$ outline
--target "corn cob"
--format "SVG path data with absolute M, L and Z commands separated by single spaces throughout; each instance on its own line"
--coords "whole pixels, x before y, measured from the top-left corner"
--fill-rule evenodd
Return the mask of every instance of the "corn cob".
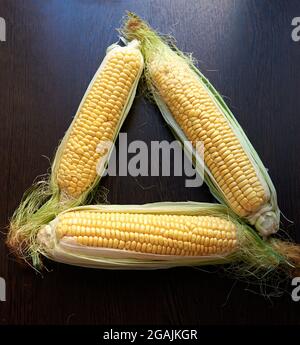
M 36 250 L 32 247 L 38 230 L 63 210 L 83 203 L 90 192 L 102 176 L 112 148 L 122 124 L 132 104 L 136 91 L 137 85 L 143 69 L 143 58 L 136 40 L 124 47 L 114 44 L 107 49 L 107 54 L 87 89 L 76 114 L 56 153 L 50 178 L 35 185 L 24 197 L 19 207 L 15 212 L 10 223 L 10 229 L 7 240 L 8 246 L 19 256 L 23 258 L 31 256 L 34 264 L 38 265 L 39 256 Z
M 73 121 L 58 151 L 54 166 L 54 177 L 63 195 L 72 198 L 77 198 L 84 194 L 95 182 L 97 178 L 96 166 L 100 159 L 106 159 L 107 153 L 103 150 L 97 151 L 98 145 L 102 142 L 112 143 L 115 139 L 129 109 L 132 102 L 137 84 L 143 68 L 143 59 L 138 47 L 138 41 L 132 43 L 125 47 L 115 46 L 111 47 L 103 62 L 94 77 L 83 98 Z
M 242 130 L 221 97 L 209 82 L 196 68 L 191 61 L 175 48 L 171 49 L 149 26 L 135 15 L 129 15 L 122 31 L 127 39 L 138 38 L 141 42 L 141 47 L 145 60 L 145 75 L 150 89 L 164 117 L 180 140 L 192 142 L 193 148 L 197 148 L 197 143 L 202 142 L 204 146 L 204 157 L 196 157 L 205 168 L 205 179 L 216 198 L 230 207 L 237 215 L 246 219 L 257 228 L 264 237 L 278 231 L 280 214 L 277 204 L 276 192 L 268 173 Z
M 59 239 L 63 238 L 72 240 L 78 244 L 96 247 L 103 247 L 119 249 L 125 249 L 142 253 L 193 256 L 198 256 L 211 254 L 215 254 L 219 255 L 231 252 L 234 248 L 236 244 L 236 229 L 235 225 L 227 220 L 209 216 L 162 215 L 149 214 L 100 212 L 99 211 L 75 211 L 62 214 L 58 219 L 56 232 Z
M 196 265 L 230 263 L 240 262 L 244 274 L 247 270 L 256 272 L 275 269 L 281 266 L 299 264 L 299 248 L 295 246 L 290 246 L 283 242 L 273 240 L 269 243 L 263 241 L 253 230 L 243 223 L 237 222 L 227 208 L 221 205 L 190 202 L 175 202 L 173 203 L 157 203 L 142 205 L 109 205 L 83 206 L 71 209 L 60 214 L 51 222 L 40 230 L 37 237 L 40 252 L 49 258 L 59 262 L 88 267 L 126 269 L 164 268 L 185 265 Z M 293 256 L 293 262 L 286 261 Z

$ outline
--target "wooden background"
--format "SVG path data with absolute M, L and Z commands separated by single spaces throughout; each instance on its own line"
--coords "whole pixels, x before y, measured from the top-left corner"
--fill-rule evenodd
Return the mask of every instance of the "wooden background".
M 45 173 L 49 167 L 48 157 L 52 157 L 58 142 L 67 128 L 89 82 L 104 56 L 106 47 L 117 40 L 116 30 L 126 9 L 135 11 L 162 32 L 174 34 L 182 50 L 192 52 L 199 62 L 200 68 L 224 96 L 269 170 L 277 189 L 281 210 L 294 224 L 282 223 L 293 238 L 300 243 L 300 159 L 300 113 L 300 44 L 291 40 L 292 18 L 300 15 L 300 1 L 230 0 L 161 0 L 147 1 L 53 0 L 0 0 L 0 16 L 6 19 L 8 41 L 0 43 L 0 165 L 0 221 L 3 234 L 9 218 L 18 204 L 23 193 L 38 175 Z M 292 288 L 289 281 L 284 287 L 286 291 L 281 297 L 269 299 L 250 291 L 259 292 L 257 288 L 241 282 L 236 282 L 215 269 L 202 270 L 191 268 L 183 268 L 160 271 L 133 271 L 125 272 L 84 269 L 48 262 L 49 271 L 42 277 L 16 263 L 4 246 L 4 233 L 0 245 L 0 275 L 7 280 L 7 302 L 0 302 L 0 324 L 189 324 L 300 323 L 300 303 L 293 302 L 290 295 Z M 103 183 L 110 191 L 108 199 L 112 203 L 140 203 L 168 200 L 186 200 L 213 201 L 206 187 L 185 189 L 184 178 L 172 177 L 110 177 L 103 179 Z M 128 140 L 142 139 L 148 143 L 152 140 L 173 140 L 171 133 L 164 123 L 157 108 L 139 95 L 136 100 L 121 132 L 128 132 Z

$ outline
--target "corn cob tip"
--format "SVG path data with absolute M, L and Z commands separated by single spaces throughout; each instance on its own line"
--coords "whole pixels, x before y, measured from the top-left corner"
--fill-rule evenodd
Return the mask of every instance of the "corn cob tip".
M 126 47 L 132 49 L 139 49 L 140 45 L 140 42 L 136 39 L 134 39 L 129 42 L 127 42 L 122 36 L 120 39 L 125 45 L 126 43 Z M 111 45 L 106 49 L 106 54 L 107 54 L 113 50 L 117 48 L 118 50 L 121 46 L 118 44 L 120 43 L 115 43 Z
M 279 225 L 279 217 L 275 212 L 271 211 L 267 211 L 259 216 L 254 224 L 256 229 L 258 230 L 262 237 L 266 238 L 273 234 L 274 234 L 278 231 Z
M 49 246 L 50 240 L 51 242 L 52 228 L 52 222 L 50 222 L 50 223 L 46 225 L 40 229 L 37 235 L 37 243 L 41 246 Z

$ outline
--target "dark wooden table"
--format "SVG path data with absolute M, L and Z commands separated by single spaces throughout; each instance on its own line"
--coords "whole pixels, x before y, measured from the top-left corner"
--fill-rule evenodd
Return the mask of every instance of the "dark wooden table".
M 38 175 L 45 173 L 49 167 L 48 157 L 52 157 L 58 142 L 66 130 L 90 80 L 104 56 L 106 47 L 118 39 L 116 31 L 126 10 L 135 11 L 162 32 L 174 34 L 182 50 L 194 53 L 202 70 L 224 96 L 269 170 L 277 189 L 281 210 L 294 224 L 283 223 L 283 227 L 300 243 L 300 142 L 299 138 L 300 124 L 300 43 L 292 40 L 292 19 L 300 15 L 300 1 L 230 0 L 176 0 L 136 1 L 64 0 L 0 0 L 0 16 L 6 20 L 7 32 L 6 42 L 0 42 L 0 127 L 0 187 L 0 221 L 3 232 L 24 191 Z M 0 324 L 210 324 L 274 323 L 289 324 L 300 322 L 300 303 L 293 302 L 290 295 L 292 288 L 288 281 L 282 297 L 269 299 L 254 293 L 258 288 L 232 279 L 215 269 L 202 270 L 191 268 L 183 268 L 160 271 L 109 271 L 78 268 L 61 264 L 47 263 L 51 271 L 42 277 L 18 264 L 7 251 L 3 235 L 0 245 L 0 276 L 6 279 L 7 301 L 0 303 Z M 108 199 L 112 203 L 141 203 L 168 200 L 214 201 L 206 188 L 184 188 L 184 177 L 110 177 L 103 179 L 103 183 L 110 191 Z M 148 143 L 152 140 L 173 140 L 170 130 L 165 125 L 157 108 L 139 94 L 121 131 L 128 133 L 128 140 L 142 139 Z

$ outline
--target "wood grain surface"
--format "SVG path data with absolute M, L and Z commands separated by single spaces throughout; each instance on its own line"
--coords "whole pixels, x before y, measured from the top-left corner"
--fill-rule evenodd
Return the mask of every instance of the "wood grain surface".
M 291 20 L 300 15 L 300 2 L 296 0 L 285 1 L 247 0 L 155 0 L 151 1 L 81 0 L 0 0 L 0 16 L 5 19 L 7 32 L 6 42 L 0 42 L 0 221 L 2 233 L 0 248 L 0 276 L 6 279 L 7 302 L 0 302 L 0 324 L 194 324 L 291 324 L 300 323 L 300 303 L 292 302 L 290 281 L 282 287 L 286 290 L 281 297 L 267 298 L 258 294 L 259 288 L 230 278 L 218 268 L 182 268 L 158 271 L 109 271 L 78 268 L 47 262 L 48 271 L 41 276 L 17 263 L 4 244 L 6 226 L 23 193 L 38 175 L 44 174 L 49 168 L 49 161 L 72 118 L 90 80 L 104 56 L 106 47 L 118 39 L 116 30 L 126 10 L 133 11 L 146 19 L 159 31 L 172 34 L 183 51 L 192 52 L 203 72 L 224 96 L 267 167 L 277 189 L 280 207 L 286 217 L 294 221 L 293 225 L 283 220 L 282 228 L 295 240 L 300 242 L 300 142 L 299 138 L 300 124 L 300 42 L 293 42 Z M 179 200 L 214 201 L 206 186 L 199 188 L 185 188 L 184 177 L 105 177 L 101 183 L 110 190 L 108 198 L 111 203 L 142 203 L 158 201 Z M 121 131 L 128 134 L 128 141 L 141 139 L 150 144 L 151 140 L 173 140 L 172 134 L 165 124 L 156 106 L 147 102 L 140 92 Z

